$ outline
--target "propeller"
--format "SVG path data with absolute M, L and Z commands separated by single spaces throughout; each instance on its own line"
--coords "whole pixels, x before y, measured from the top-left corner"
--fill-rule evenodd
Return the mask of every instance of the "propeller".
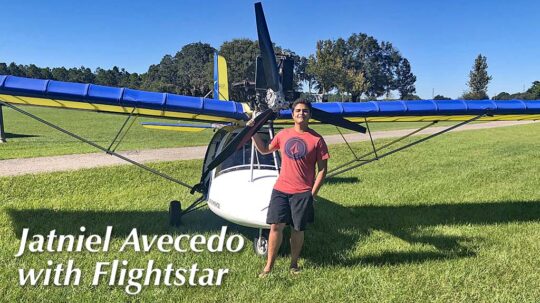
M 362 133 L 366 133 L 367 129 L 361 125 L 350 121 L 340 116 L 335 115 L 319 109 L 312 107 L 311 112 L 311 117 L 316 120 L 321 121 L 319 122 L 330 124 L 347 129 L 355 131 Z
M 277 64 L 273 47 L 270 37 L 264 14 L 262 7 L 262 4 L 259 2 L 255 4 L 256 23 L 257 27 L 258 39 L 260 51 L 260 55 L 262 59 L 263 67 L 267 88 L 269 88 L 276 92 L 280 90 L 279 76 Z
M 208 165 L 203 172 L 199 183 L 192 188 L 191 193 L 197 192 L 205 192 L 206 190 L 204 182 L 209 173 L 248 142 L 251 138 L 267 121 L 275 118 L 277 112 L 287 104 L 284 98 L 278 68 L 272 43 L 269 33 L 261 3 L 255 3 L 255 11 L 260 53 L 262 59 L 264 74 L 268 91 L 267 92 L 266 101 L 269 108 L 264 111 L 254 118 L 253 126 L 247 126 L 240 131 Z M 318 109 L 312 108 L 312 117 L 321 122 L 336 125 L 345 128 L 364 133 L 366 132 L 366 128 L 342 118 Z
M 268 88 L 272 89 L 274 92 L 279 93 L 283 96 L 282 88 L 280 86 L 278 69 L 272 42 L 269 33 L 261 3 L 259 1 L 255 6 L 256 19 L 259 45 L 262 61 L 264 74 Z M 321 122 L 335 125 L 344 128 L 363 133 L 366 133 L 367 129 L 364 127 L 343 118 L 318 109 L 312 108 L 312 117 Z M 272 104 L 268 104 L 270 108 L 278 109 L 280 105 L 272 106 Z
M 203 185 L 204 181 L 210 172 L 228 158 L 235 152 L 247 143 L 256 132 L 269 120 L 275 117 L 274 113 L 271 109 L 267 109 L 256 117 L 255 118 L 252 126 L 247 126 L 242 129 L 223 149 L 208 165 L 202 175 L 199 184 L 195 185 L 192 190 L 192 193 L 196 191 L 203 191 Z

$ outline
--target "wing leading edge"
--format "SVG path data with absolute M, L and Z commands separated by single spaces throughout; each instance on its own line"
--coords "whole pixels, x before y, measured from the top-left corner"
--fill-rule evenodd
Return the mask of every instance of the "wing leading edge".
M 246 104 L 233 101 L 223 101 L 211 99 L 106 86 L 0 75 L 0 99 L 7 103 L 22 104 L 128 114 L 132 112 L 138 115 L 199 121 L 242 123 L 250 118 L 251 111 Z M 540 100 L 417 100 L 413 101 L 386 101 L 314 103 L 313 106 L 319 109 L 354 122 L 402 122 L 425 121 L 465 121 L 477 115 L 488 114 L 479 120 L 540 120 Z M 291 110 L 281 110 L 277 123 L 291 123 Z
M 239 102 L 223 101 L 211 99 L 145 91 L 126 88 L 111 87 L 99 85 L 27 78 L 21 77 L 0 75 L 0 100 L 9 103 L 97 111 L 103 112 L 135 114 L 144 116 L 183 119 L 187 120 L 221 122 L 239 122 L 248 120 L 250 111 L 248 106 Z
M 380 101 L 358 102 L 341 102 L 313 103 L 314 107 L 345 118 L 353 122 L 362 122 L 366 120 L 370 122 L 403 122 L 426 121 L 465 121 L 479 115 L 486 114 L 481 120 L 493 121 L 502 120 L 540 120 L 540 100 L 418 100 L 412 101 Z M 279 119 L 275 123 L 290 123 L 291 115 L 291 110 L 281 110 Z

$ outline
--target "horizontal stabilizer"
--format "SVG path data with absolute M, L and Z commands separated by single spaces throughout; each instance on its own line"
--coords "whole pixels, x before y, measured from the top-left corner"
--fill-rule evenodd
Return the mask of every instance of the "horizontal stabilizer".
M 146 128 L 164 130 L 176 131 L 185 132 L 198 132 L 202 131 L 206 129 L 213 129 L 220 128 L 231 124 L 183 124 L 173 123 L 151 122 L 144 122 L 140 124 Z

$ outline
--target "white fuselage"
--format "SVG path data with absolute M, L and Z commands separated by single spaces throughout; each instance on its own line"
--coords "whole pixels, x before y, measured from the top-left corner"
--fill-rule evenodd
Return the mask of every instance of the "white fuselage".
M 268 228 L 270 227 L 266 222 L 267 211 L 273 187 L 278 176 L 278 170 L 262 169 L 253 168 L 253 179 L 252 181 L 251 169 L 243 169 L 224 171 L 213 178 L 208 195 L 208 206 L 217 215 L 227 220 L 240 225 L 257 228 Z

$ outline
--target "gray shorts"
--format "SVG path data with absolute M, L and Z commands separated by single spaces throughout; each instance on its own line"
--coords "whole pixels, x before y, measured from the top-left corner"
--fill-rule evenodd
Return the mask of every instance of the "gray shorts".
M 306 229 L 307 223 L 314 223 L 314 214 L 313 199 L 311 191 L 303 192 L 304 193 L 290 194 L 284 193 L 274 189 L 272 193 L 267 215 L 266 223 L 268 224 L 285 223 L 292 226 L 296 231 L 302 231 Z

